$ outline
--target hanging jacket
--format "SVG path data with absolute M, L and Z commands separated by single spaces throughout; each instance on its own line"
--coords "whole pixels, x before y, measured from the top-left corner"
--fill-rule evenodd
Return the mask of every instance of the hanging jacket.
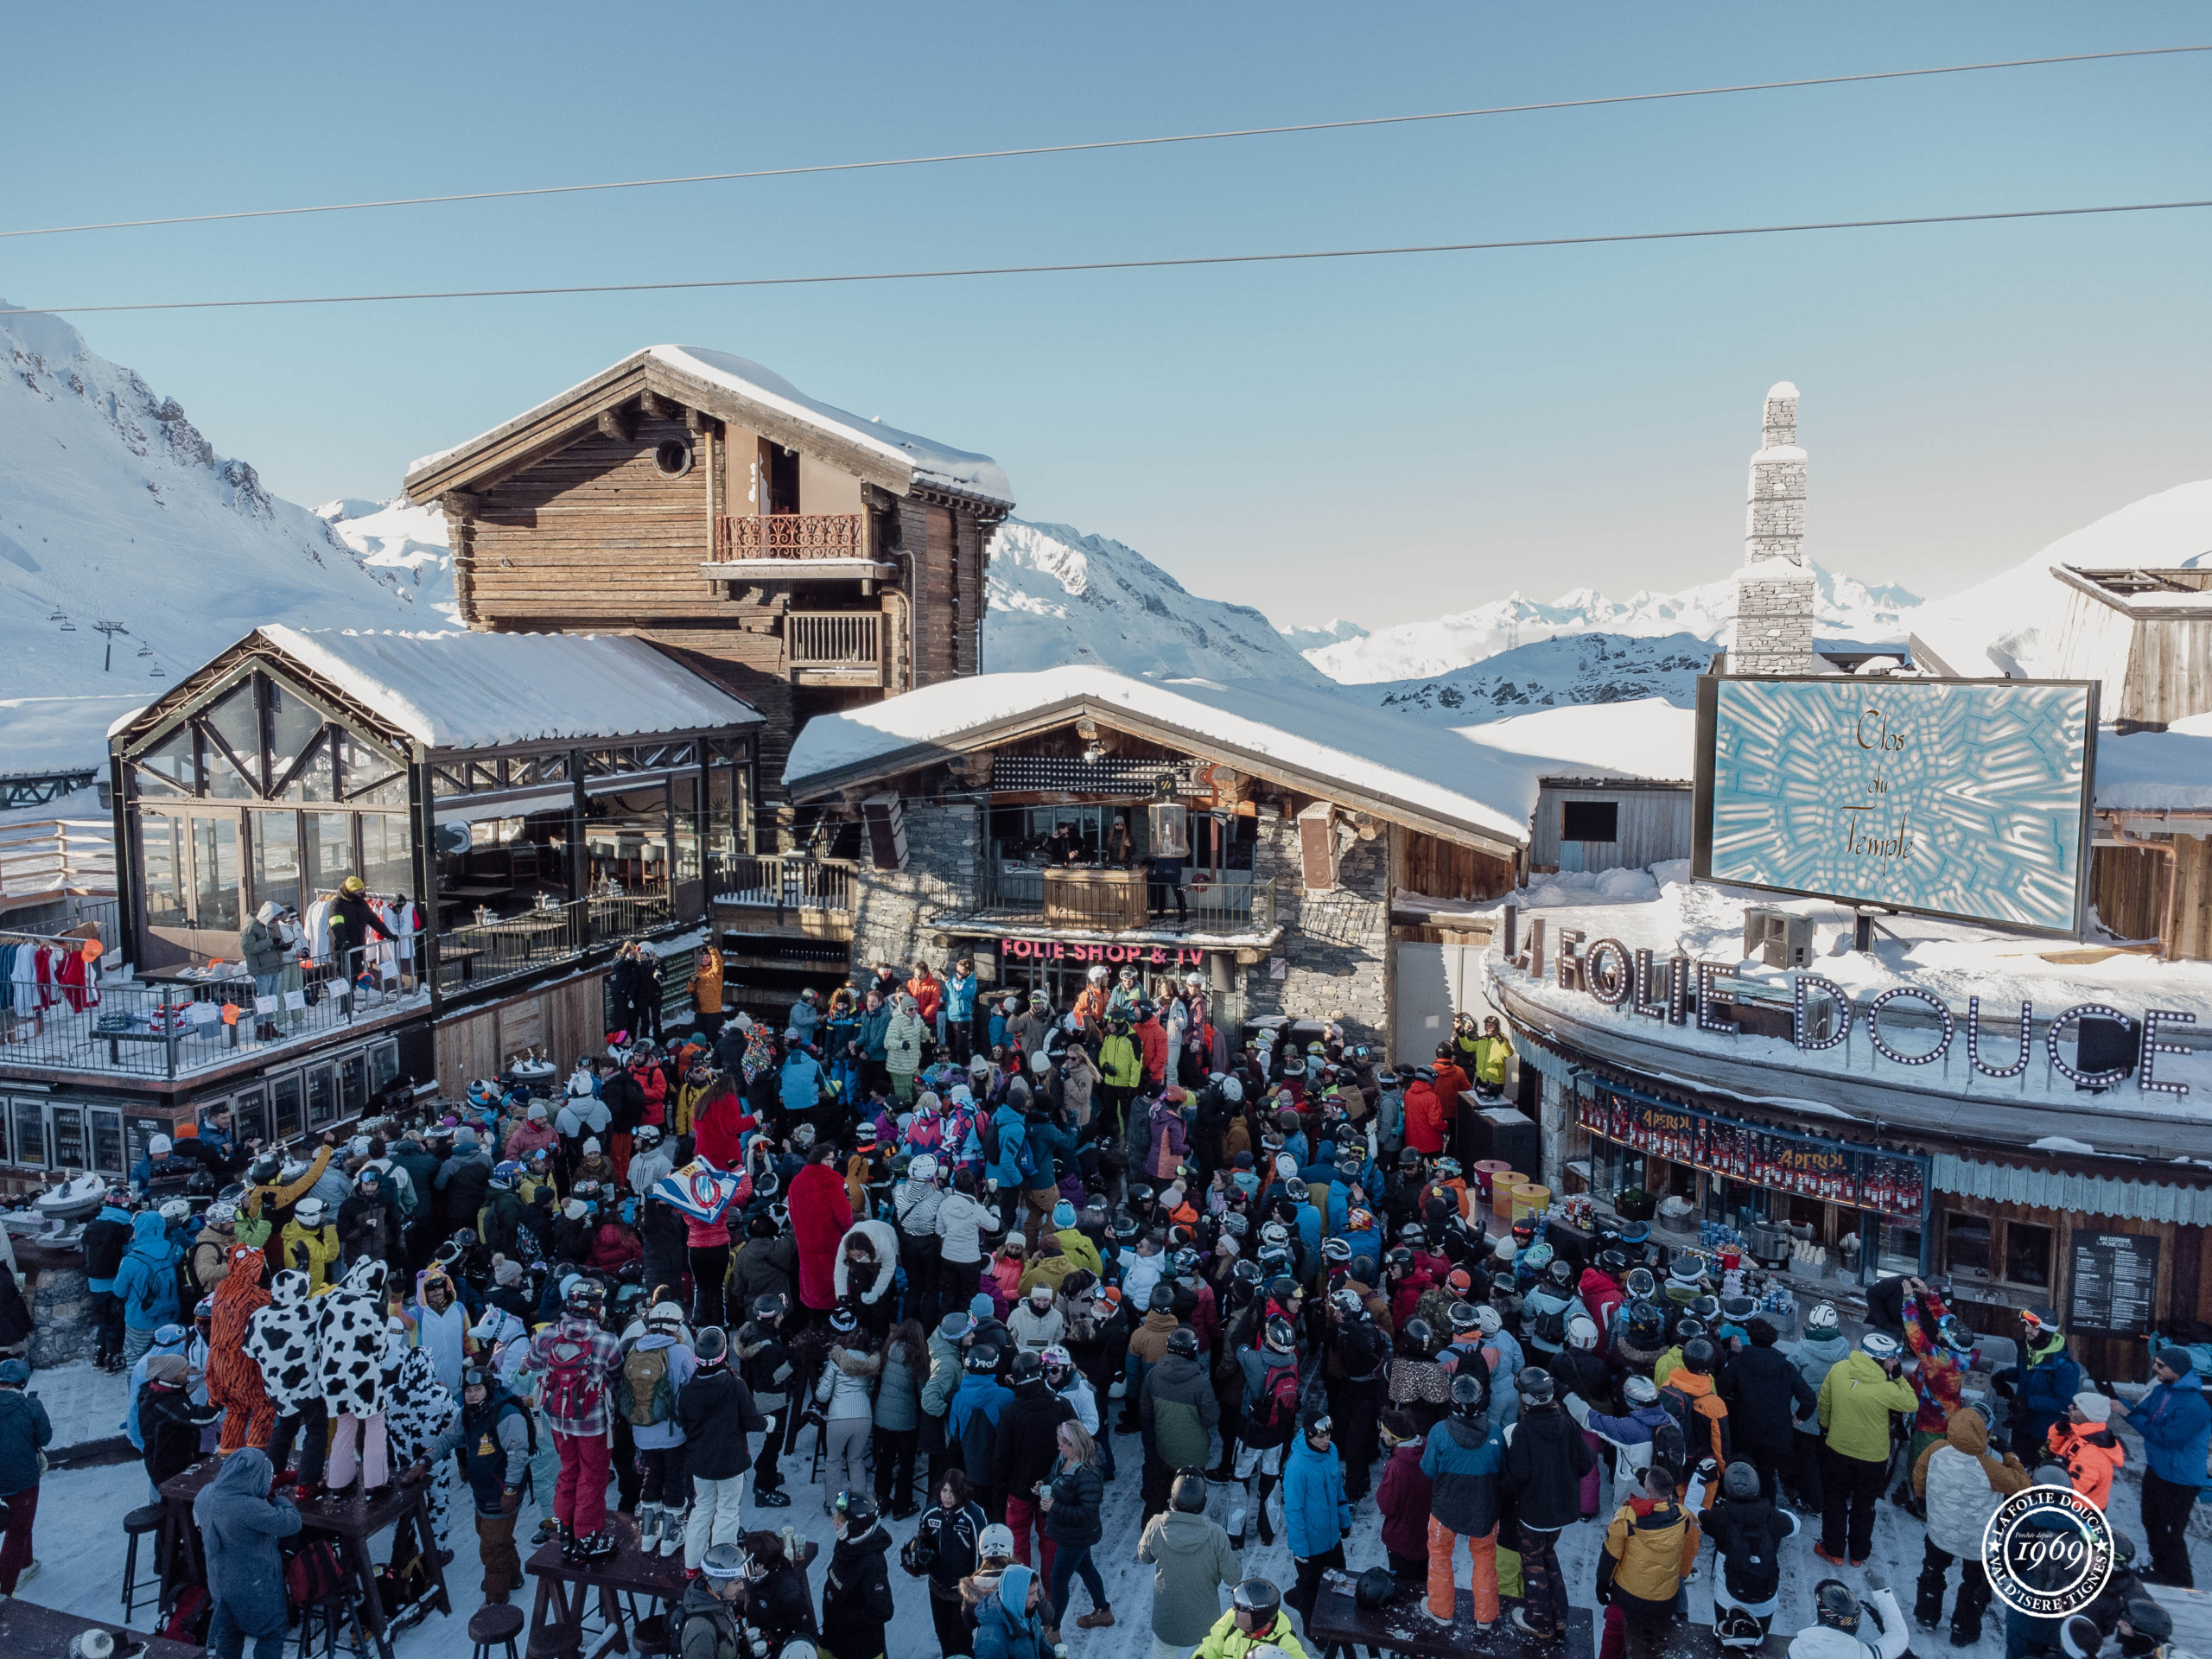
M 1243 1567 L 1224 1528 L 1204 1515 L 1170 1510 L 1152 1516 L 1145 1524 L 1137 1553 L 1138 1562 L 1154 1565 L 1151 1630 L 1156 1640 L 1171 1647 L 1187 1648 L 1204 1639 L 1219 1615 L 1218 1587 L 1234 1586 L 1243 1579 Z
M 1611 1591 L 1623 1592 L 1648 1605 L 1672 1604 L 1680 1588 L 1682 1579 L 1694 1567 L 1700 1539 L 1697 1520 L 1675 1501 L 1637 1496 L 1619 1506 L 1610 1522 L 1598 1563 L 1600 1598 Z
M 752 1463 L 748 1434 L 766 1429 L 767 1423 L 746 1383 L 724 1363 L 698 1368 L 677 1394 L 675 1421 L 683 1434 L 689 1470 L 694 1478 L 718 1480 L 734 1478 L 743 1474 Z
M 1798 1365 L 1778 1348 L 1749 1344 L 1732 1358 L 1721 1380 L 1720 1393 L 1728 1408 L 1734 1445 L 1780 1454 L 1791 1451 L 1797 1421 L 1814 1419 L 1817 1406 L 1817 1389 L 1808 1382 Z
M 1523 1525 L 1541 1529 L 1563 1528 L 1580 1518 L 1580 1488 L 1583 1477 L 1595 1465 L 1596 1455 L 1565 1408 L 1555 1405 L 1533 1407 L 1523 1412 L 1507 1439 L 1502 1461 L 1502 1485 L 1515 1498 L 1518 1517 Z
M 181 1315 L 177 1270 L 183 1255 L 181 1248 L 168 1236 L 166 1226 L 158 1214 L 149 1211 L 139 1212 L 132 1220 L 133 1242 L 116 1273 L 113 1293 L 123 1303 L 124 1325 L 137 1330 L 152 1330 L 179 1320 Z

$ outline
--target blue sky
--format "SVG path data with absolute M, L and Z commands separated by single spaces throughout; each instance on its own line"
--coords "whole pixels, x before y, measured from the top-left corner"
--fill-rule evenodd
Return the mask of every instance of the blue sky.
M 298 501 L 395 493 L 408 461 L 480 430 L 645 343 L 703 343 L 760 359 L 815 395 L 1000 458 L 1025 514 L 1128 540 L 1198 592 L 1259 604 L 1281 622 L 1403 620 L 1520 592 L 1674 587 L 1722 575 L 1740 555 L 1743 477 L 1766 385 L 1796 379 L 1812 461 L 1810 552 L 1861 577 L 1949 592 L 2129 499 L 2209 473 L 2212 211 L 2105 219 L 1290 265 L 823 288 L 78 317 L 92 346 L 179 399 L 213 442 Z M 548 3 L 525 7 L 35 9 L 13 18 L 0 227 L 1050 143 L 2212 40 L 2201 6 L 1012 6 L 631 9 Z M 0 296 L 30 305 L 753 275 L 1458 240 L 2212 196 L 2212 54 L 1123 152 L 510 202 L 0 241 Z

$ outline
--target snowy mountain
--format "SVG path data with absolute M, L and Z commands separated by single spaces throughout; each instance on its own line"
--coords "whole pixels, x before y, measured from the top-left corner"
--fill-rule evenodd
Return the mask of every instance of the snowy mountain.
M 1308 653 L 1332 645 L 1363 639 L 1370 631 L 1358 624 L 1340 619 L 1332 619 L 1320 626 L 1289 627 L 1279 629 L 1287 642 L 1302 653 Z
M 1099 663 L 1130 674 L 1155 677 L 1272 678 L 1313 687 L 1328 682 L 1256 608 L 1193 596 L 1165 571 L 1125 544 L 1061 525 L 1008 519 L 990 543 L 982 660 L 987 671 L 1034 671 L 1073 663 Z
M 314 510 L 370 569 L 394 571 L 408 585 L 416 602 L 441 613 L 451 626 L 460 626 L 446 521 L 442 511 L 434 506 L 416 506 L 402 495 L 381 501 L 341 497 Z
M 1430 679 L 1520 646 L 1562 635 L 1606 633 L 1655 638 L 1685 633 L 1708 643 L 1721 643 L 1732 620 L 1733 582 L 1727 577 L 1670 595 L 1640 591 L 1624 601 L 1612 600 L 1590 588 L 1573 589 L 1546 605 L 1514 594 L 1453 615 L 1391 627 L 1304 651 L 1306 658 L 1323 672 L 1346 684 Z M 1921 601 L 1900 587 L 1869 587 L 1850 577 L 1829 572 L 1815 563 L 1820 594 L 1815 625 L 1821 639 L 1902 643 Z
M 0 315 L 0 649 L 14 671 L 9 689 L 28 695 L 0 705 L 0 772 L 99 760 L 108 723 L 264 622 L 407 628 L 438 627 L 444 620 L 417 571 L 372 563 L 320 518 L 264 490 L 251 466 L 219 455 L 173 398 L 160 397 L 134 372 L 92 353 L 75 328 L 52 316 Z
M 1570 634 L 1536 641 L 1438 677 L 1344 686 L 1344 696 L 1459 727 L 1546 709 L 1661 699 L 1680 709 L 1694 707 L 1695 678 L 1710 666 L 1716 647 L 1694 633 L 1679 632 L 1652 637 L 1600 632 Z

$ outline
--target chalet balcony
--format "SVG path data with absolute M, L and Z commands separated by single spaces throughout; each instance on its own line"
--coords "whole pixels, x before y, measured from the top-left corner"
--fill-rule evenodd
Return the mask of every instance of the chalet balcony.
M 877 687 L 882 685 L 882 614 L 879 612 L 791 612 L 785 616 L 785 664 L 794 684 Z
M 718 517 L 715 521 L 715 560 L 700 567 L 703 574 L 718 580 L 829 581 L 861 580 L 870 592 L 875 581 L 895 575 L 895 569 L 872 557 L 864 514 L 777 514 Z

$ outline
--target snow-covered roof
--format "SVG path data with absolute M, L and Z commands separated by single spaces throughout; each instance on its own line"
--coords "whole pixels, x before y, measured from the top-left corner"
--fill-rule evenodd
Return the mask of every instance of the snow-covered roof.
M 1332 783 L 1345 793 L 1395 804 L 1486 837 L 1524 846 L 1542 776 L 1622 771 L 1604 760 L 1547 749 L 1535 716 L 1516 734 L 1519 747 L 1492 742 L 1499 724 L 1449 729 L 1359 704 L 1328 691 L 1267 680 L 1139 679 L 1092 665 L 1071 665 L 1034 672 L 986 675 L 946 682 L 885 701 L 813 718 L 795 741 L 784 772 L 786 786 L 803 794 L 806 784 L 893 772 L 928 763 L 933 753 L 988 741 L 996 729 L 1049 710 L 1086 709 L 1111 723 L 1117 710 L 1205 753 L 1243 757 L 1250 768 L 1300 779 L 1325 796 Z M 1643 720 L 1641 704 L 1617 706 L 1616 719 Z
M 474 439 L 416 460 L 408 468 L 409 478 L 509 432 L 530 425 L 579 398 L 586 391 L 641 365 L 658 364 L 671 372 L 723 391 L 907 469 L 913 480 L 936 484 L 1011 505 L 1014 498 L 1008 476 L 991 457 L 957 448 L 812 398 L 770 368 L 734 354 L 699 346 L 652 346 Z
M 1688 783 L 1694 772 L 1696 716 L 1693 709 L 1677 708 L 1656 696 L 1626 702 L 1567 706 L 1500 719 L 1469 729 L 1484 746 L 1520 755 L 1553 758 L 1544 775 L 1582 777 L 1599 775 Z
M 325 631 L 265 625 L 257 633 L 284 654 L 432 749 L 469 749 L 563 738 L 607 737 L 727 727 L 762 721 L 760 712 L 636 638 L 617 635 Z
M 2101 732 L 2095 754 L 2094 803 L 2099 810 L 2203 812 L 2212 809 L 2212 715 L 2197 715 L 2177 721 L 2164 732 L 2137 732 L 2123 737 Z

